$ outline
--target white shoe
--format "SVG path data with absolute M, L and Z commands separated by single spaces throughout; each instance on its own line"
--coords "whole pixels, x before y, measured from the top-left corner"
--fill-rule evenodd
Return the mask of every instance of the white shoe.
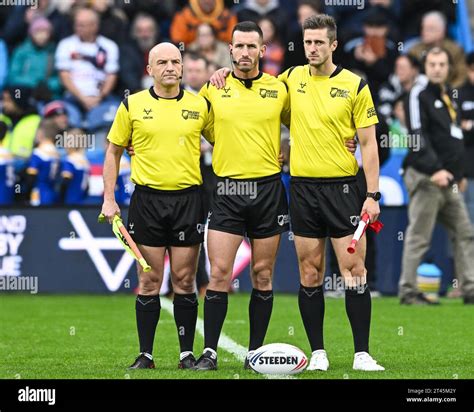
M 367 352 L 358 352 L 354 354 L 353 370 L 372 371 L 383 371 L 386 369 L 377 363 Z
M 309 365 L 306 369 L 309 370 L 318 370 L 327 371 L 329 367 L 329 362 L 327 356 L 327 354 L 325 350 L 317 350 L 312 353 L 311 359 Z

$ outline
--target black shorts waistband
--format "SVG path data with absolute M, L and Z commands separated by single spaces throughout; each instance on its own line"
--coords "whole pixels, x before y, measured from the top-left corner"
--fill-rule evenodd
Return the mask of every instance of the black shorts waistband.
M 320 178 L 306 177 L 292 176 L 289 182 L 300 183 L 310 183 L 315 184 L 313 183 L 324 184 L 336 184 L 351 183 L 356 182 L 356 176 L 333 177 L 329 178 Z
M 238 179 L 227 177 L 223 177 L 217 176 L 217 181 L 226 181 L 226 180 L 238 182 L 250 182 L 265 183 L 275 181 L 281 179 L 281 173 L 275 173 L 277 174 L 256 178 L 242 179 Z
M 181 195 L 199 190 L 201 187 L 201 185 L 194 185 L 187 188 L 175 190 L 161 190 L 152 188 L 148 186 L 145 186 L 136 184 L 134 189 L 144 192 L 163 195 Z

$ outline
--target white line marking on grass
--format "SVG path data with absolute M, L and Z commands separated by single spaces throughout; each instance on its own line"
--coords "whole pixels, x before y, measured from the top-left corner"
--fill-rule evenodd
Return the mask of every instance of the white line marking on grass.
M 248 350 L 243 346 L 239 344 L 229 337 L 222 332 L 219 339 L 219 347 L 220 347 L 230 353 L 241 362 L 244 362 Z M 161 298 L 161 307 L 167 311 L 173 317 L 173 305 L 171 300 L 166 298 Z M 264 374 L 263 376 L 269 379 L 298 379 L 294 376 L 290 375 L 272 375 Z M 204 325 L 203 320 L 198 317 L 196 326 L 196 330 L 200 333 L 200 335 L 204 336 Z

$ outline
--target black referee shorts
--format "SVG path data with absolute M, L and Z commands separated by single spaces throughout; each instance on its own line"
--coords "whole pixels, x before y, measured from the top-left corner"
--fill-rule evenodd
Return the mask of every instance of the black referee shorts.
M 202 198 L 201 186 L 193 186 L 182 190 L 168 191 L 157 190 L 144 186 L 137 185 L 131 199 L 128 216 L 128 230 L 135 243 L 153 247 L 174 246 L 190 246 L 202 243 L 204 239 L 205 217 Z
M 323 238 L 327 237 L 340 238 L 354 233 L 358 224 L 361 210 L 366 196 L 362 194 L 355 177 L 329 178 L 312 178 L 292 177 L 290 183 L 290 211 L 292 230 L 295 235 L 314 238 Z
M 288 206 L 285 188 L 282 182 L 280 173 L 257 179 L 234 179 L 218 177 L 213 193 L 208 220 L 209 224 L 208 228 L 238 235 L 247 236 L 252 239 L 266 238 L 289 230 L 289 223 Z

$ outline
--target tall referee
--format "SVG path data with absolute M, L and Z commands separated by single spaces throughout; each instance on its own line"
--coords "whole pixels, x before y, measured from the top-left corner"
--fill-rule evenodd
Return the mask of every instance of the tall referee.
M 201 194 L 202 179 L 199 166 L 201 133 L 212 141 L 212 118 L 209 101 L 179 88 L 183 67 L 181 54 L 175 46 L 169 43 L 161 43 L 150 50 L 147 69 L 154 82 L 152 88 L 131 95 L 121 103 L 108 136 L 109 143 L 104 164 L 104 200 L 102 212 L 110 222 L 120 211 L 114 197 L 114 192 L 121 155 L 131 139 L 135 154 L 131 161 L 131 179 L 136 185 L 130 204 L 128 219 L 128 231 L 153 269 L 146 274 L 138 264 L 139 291 L 136 300 L 136 317 L 140 349 L 140 353 L 130 369 L 155 368 L 152 355 L 155 332 L 159 320 L 161 307 L 159 294 L 163 277 L 165 253 L 169 253 L 174 294 L 174 314 L 181 352 L 178 367 L 188 369 L 194 366 L 193 344 L 197 317 L 197 299 L 195 289 L 195 277 L 200 246 L 203 241 L 205 218 Z
M 327 15 L 316 15 L 305 20 L 303 26 L 304 48 L 309 65 L 292 67 L 278 77 L 288 86 L 291 103 L 291 164 L 290 212 L 300 272 L 299 308 L 312 350 L 309 370 L 328 370 L 329 364 L 323 341 L 324 300 L 323 289 L 325 244 L 326 238 L 330 237 L 345 284 L 345 306 L 352 330 L 355 350 L 353 369 L 368 371 L 385 370 L 369 355 L 369 337 L 371 314 L 371 299 L 366 277 L 365 258 L 366 249 L 365 236 L 359 244 L 354 255 L 348 254 L 346 250 L 362 214 L 368 213 L 371 222 L 377 220 L 380 210 L 378 202 L 380 195 L 378 191 L 379 165 L 375 126 L 378 120 L 369 88 L 365 81 L 351 72 L 333 63 L 332 55 L 337 46 L 337 28 L 334 19 Z M 368 193 L 361 193 L 356 182 L 357 162 L 345 149 L 345 142 L 353 138 L 356 132 L 360 142 Z

